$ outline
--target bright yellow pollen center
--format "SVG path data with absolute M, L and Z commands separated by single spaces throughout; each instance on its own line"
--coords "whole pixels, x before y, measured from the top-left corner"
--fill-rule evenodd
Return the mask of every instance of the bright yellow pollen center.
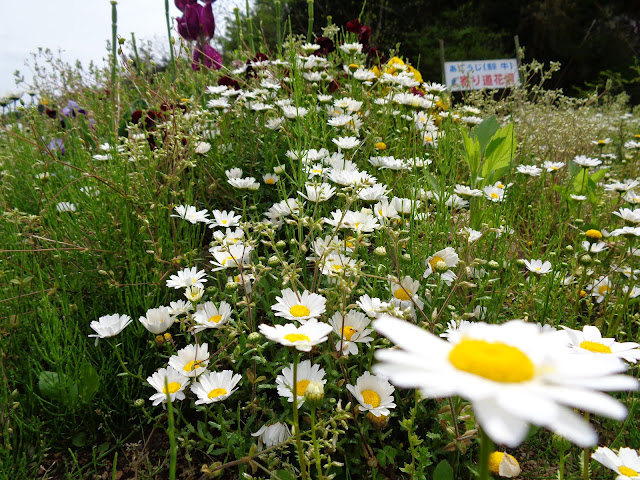
M 436 269 L 436 264 L 437 266 L 438 262 L 442 262 L 446 263 L 448 262 L 444 262 L 444 258 L 440 257 L 434 257 L 430 260 L 429 261 L 429 265 L 431 265 L 431 269 L 434 270 Z
M 306 379 L 304 380 L 298 381 L 296 385 L 296 395 L 300 397 L 303 397 L 310 382 L 310 381 Z
M 203 361 L 190 361 L 185 365 L 183 369 L 188 372 L 191 372 L 201 367 L 201 363 L 203 363 Z
M 534 378 L 535 372 L 535 366 L 528 356 L 517 348 L 500 342 L 489 342 L 482 340 L 465 339 L 458 343 L 450 352 L 448 358 L 452 365 L 459 370 L 467 372 L 499 383 L 516 383 L 528 381 Z
M 295 333 L 291 333 L 284 336 L 284 339 L 288 340 L 289 342 L 304 341 L 310 341 L 310 339 L 307 335 Z
M 599 287 L 598 288 L 597 290 L 600 295 L 604 295 L 610 292 L 611 288 L 607 285 L 603 285 Z
M 430 142 L 433 141 L 432 137 L 428 136 L 425 136 L 425 140 L 426 142 Z
M 589 351 L 597 353 L 612 353 L 611 347 L 595 342 L 588 341 L 584 341 L 580 343 L 580 347 Z
M 227 394 L 227 390 L 223 388 L 216 388 L 209 392 L 208 397 L 208 398 L 213 399 L 221 396 Z
M 383 209 L 379 209 L 378 213 L 379 213 L 380 216 L 383 216 Z
M 603 235 L 602 234 L 599 230 L 594 229 L 590 229 L 586 231 L 585 234 L 588 238 L 595 239 L 601 239 Z
M 270 184 L 275 184 L 275 179 L 271 178 L 268 178 L 265 183 Z
M 504 189 L 505 187 L 505 185 L 501 183 L 500 183 L 497 185 L 495 186 L 500 189 Z
M 172 394 L 176 392 L 180 389 L 181 385 L 180 383 L 176 382 L 169 382 L 167 386 L 163 387 L 162 393 L 166 394 L 168 393 Z M 167 388 L 168 386 L 168 390 L 167 392 Z
M 357 230 L 359 228 L 361 224 L 360 222 L 356 222 L 355 225 L 354 225 Z
M 372 390 L 365 390 L 361 392 L 363 399 L 365 403 L 370 405 L 374 408 L 377 408 L 380 404 L 380 397 L 377 392 L 376 392 Z
M 400 300 L 408 301 L 411 298 L 409 294 L 406 290 L 401 287 L 401 288 L 396 289 L 394 292 L 394 297 Z
M 342 329 L 342 333 L 344 337 L 347 341 L 350 341 L 352 337 L 357 331 L 358 330 L 350 326 L 346 326 Z
M 295 305 L 290 308 L 290 314 L 295 317 L 304 317 L 309 315 L 310 313 L 310 309 L 303 305 L 297 304 L 299 305 Z
M 499 197 L 499 195 L 497 193 L 493 192 L 490 194 L 491 198 L 496 199 L 500 198 Z
M 489 469 L 492 473 L 497 474 L 499 474 L 499 467 L 502 460 L 505 454 L 506 453 L 495 451 L 490 454 L 489 459 Z
M 630 477 L 634 477 L 640 475 L 639 473 L 629 467 L 621 466 L 618 469 L 620 474 L 623 475 Z
M 224 225 L 226 225 L 228 222 L 228 220 L 223 220 L 220 222 Z
M 342 265 L 336 264 L 335 265 L 334 263 L 333 268 L 336 271 L 340 271 L 342 269 Z
M 210 322 L 218 323 L 221 321 L 222 317 L 221 315 L 213 315 L 215 316 L 211 316 L 208 320 Z

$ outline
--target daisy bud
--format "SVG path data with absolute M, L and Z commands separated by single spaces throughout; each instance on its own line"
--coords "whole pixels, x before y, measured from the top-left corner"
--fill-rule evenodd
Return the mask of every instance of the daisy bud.
M 258 332 L 253 332 L 248 335 L 247 340 L 250 342 L 255 342 L 261 339 L 261 334 Z
M 411 261 L 411 257 L 409 253 L 405 253 L 403 254 L 402 255 L 402 259 L 406 261 Z
M 497 270 L 501 267 L 500 266 L 497 261 L 493 260 L 492 260 L 487 263 L 487 268 L 489 268 L 491 270 Z
M 386 150 L 387 146 L 384 142 L 378 142 L 375 144 L 375 148 L 378 150 Z
M 286 247 L 286 242 L 282 240 L 281 240 L 277 242 L 276 245 L 277 248 L 282 249 Z
M 586 266 L 591 264 L 593 260 L 591 256 L 587 254 L 580 256 L 579 259 L 580 264 L 584 265 Z
M 145 400 L 139 398 L 134 401 L 134 406 L 138 408 L 143 407 L 145 404 Z
M 273 172 L 277 174 L 283 173 L 285 170 L 285 166 L 283 165 L 279 165 L 275 167 L 274 166 Z
M 269 257 L 268 262 L 267 262 L 269 266 L 275 266 L 279 264 L 280 263 L 279 259 L 277 255 L 272 255 L 274 256 Z
M 185 292 L 185 296 L 188 300 L 192 302 L 196 302 L 200 300 L 202 297 L 204 293 L 204 289 L 193 285 L 188 287 L 187 287 Z
M 574 251 L 574 249 L 572 245 L 567 245 L 565 248 L 566 251 L 570 253 Z
M 439 260 L 434 266 L 434 270 L 439 273 L 443 273 L 449 270 L 449 267 L 444 260 Z
M 572 445 L 572 443 L 564 437 L 553 433 L 552 438 L 552 447 L 561 455 L 569 449 Z
M 383 246 L 378 246 L 380 247 L 376 247 L 374 251 L 374 254 L 379 257 L 383 257 L 387 256 L 387 252 L 385 247 Z
M 518 258 L 517 260 L 516 258 L 516 264 L 519 266 L 525 266 L 525 260 L 523 259 Z
M 157 335 L 155 338 L 156 346 L 159 348 L 163 346 L 164 344 L 164 337 L 161 335 Z
M 238 288 L 238 284 L 235 282 L 227 282 L 225 285 L 225 290 L 229 291 L 233 291 Z
M 317 381 L 311 381 L 308 385 L 305 391 L 305 402 L 313 408 L 317 408 L 321 405 L 324 398 L 324 391 L 322 383 Z

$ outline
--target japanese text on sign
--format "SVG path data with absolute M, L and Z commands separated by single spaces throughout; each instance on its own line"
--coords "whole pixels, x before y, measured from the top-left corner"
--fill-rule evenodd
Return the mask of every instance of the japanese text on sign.
M 447 87 L 451 91 L 473 90 L 480 89 L 497 89 L 511 87 L 519 84 L 518 67 L 516 59 L 496 59 L 494 60 L 459 61 L 445 62 L 445 78 Z

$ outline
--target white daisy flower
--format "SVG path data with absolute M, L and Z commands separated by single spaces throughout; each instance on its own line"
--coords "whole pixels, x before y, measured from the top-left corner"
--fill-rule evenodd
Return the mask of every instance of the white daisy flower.
M 592 455 L 592 459 L 597 461 L 606 467 L 618 474 L 615 480 L 636 480 L 640 478 L 640 459 L 637 451 L 627 447 L 620 448 L 617 454 L 607 447 L 598 447 Z
M 214 210 L 211 212 L 214 218 L 210 220 L 209 228 L 221 227 L 225 227 L 229 228 L 238 226 L 242 217 L 239 215 L 235 215 L 234 211 L 226 211 Z
M 208 301 L 203 304 L 199 305 L 197 310 L 193 317 L 195 322 L 193 331 L 196 333 L 208 329 L 216 329 L 221 327 L 229 321 L 232 310 L 230 305 L 223 300 L 218 308 L 212 301 Z
M 147 378 L 147 382 L 158 392 L 150 397 L 154 406 L 163 403 L 167 403 L 167 393 L 172 403 L 177 400 L 185 400 L 184 390 L 190 380 L 171 367 L 167 368 L 162 368 L 157 371 L 151 376 Z
M 249 266 L 250 260 L 250 255 L 253 249 L 254 248 L 249 245 L 239 242 L 234 244 L 211 248 L 209 251 L 215 258 L 209 262 L 214 266 L 211 271 L 217 271 L 230 268 L 244 268 Z
M 527 175 L 532 176 L 540 176 L 542 173 L 542 169 L 534 165 L 518 165 L 516 168 L 517 172 Z
M 189 345 L 177 351 L 177 354 L 170 357 L 168 364 L 182 375 L 188 377 L 196 377 L 205 371 L 209 361 L 208 343 L 204 343 L 200 345 Z
M 177 289 L 193 286 L 204 288 L 204 283 L 207 282 L 205 270 L 198 270 L 196 266 L 190 268 L 186 268 L 177 272 L 177 275 L 171 275 L 169 279 L 165 282 L 167 287 Z
M 366 372 L 357 379 L 355 386 L 347 384 L 347 388 L 360 404 L 359 409 L 369 412 L 376 417 L 380 417 L 381 415 L 388 416 L 391 408 L 397 407 L 393 400 L 394 387 L 384 378 Z
M 99 338 L 108 338 L 117 335 L 127 326 L 133 321 L 128 315 L 112 314 L 110 315 L 99 317 L 98 321 L 92 321 L 89 326 L 97 333 L 88 335 L 89 338 L 96 338 L 95 344 L 97 345 Z
M 76 205 L 70 202 L 59 202 L 56 206 L 57 211 L 61 213 L 64 212 L 76 212 Z
M 624 227 L 617 229 L 613 230 L 610 234 L 610 236 L 614 237 L 621 236 L 630 236 L 628 237 L 637 236 L 635 237 L 640 236 L 640 227 L 638 227 L 624 226 Z
M 229 397 L 233 392 L 237 390 L 236 385 L 241 380 L 242 376 L 230 370 L 225 370 L 221 372 L 209 372 L 200 376 L 197 381 L 190 386 L 191 390 L 198 398 L 195 403 L 196 405 L 205 404 L 210 404 L 216 402 L 222 401 Z
M 370 324 L 370 320 L 365 314 L 351 309 L 345 316 L 341 312 L 337 312 L 328 320 L 332 326 L 335 333 L 340 337 L 335 346 L 336 350 L 342 349 L 342 355 L 356 355 L 358 351 L 357 343 L 365 343 L 368 345 L 373 339 L 370 335 L 374 330 L 367 328 Z
M 568 327 L 563 327 L 567 335 L 569 342 L 569 346 L 575 351 L 584 353 L 588 352 L 598 354 L 609 355 L 617 357 L 634 364 L 640 359 L 640 344 L 633 342 L 625 342 L 619 343 L 613 338 L 603 338 L 597 327 L 588 325 L 583 327 L 583 331 L 569 329 Z
M 619 211 L 613 212 L 614 215 L 618 216 L 627 222 L 631 223 L 636 224 L 640 223 L 640 209 L 621 208 Z
M 259 329 L 262 334 L 270 340 L 281 344 L 288 347 L 294 347 L 300 351 L 310 351 L 312 347 L 327 340 L 328 336 L 332 329 L 330 325 L 318 321 L 314 318 L 312 318 L 297 328 L 295 324 L 290 324 L 270 326 L 265 324 L 259 325 Z
M 577 355 L 562 346 L 556 332 L 545 333 L 536 325 L 516 320 L 501 324 L 473 323 L 452 333 L 447 341 L 405 321 L 386 316 L 373 321 L 373 328 L 390 339 L 399 349 L 378 350 L 375 357 L 381 362 L 374 366 L 374 372 L 387 376 L 395 385 L 405 388 L 419 388 L 426 397 L 444 397 L 457 395 L 470 401 L 478 423 L 494 442 L 514 447 L 520 444 L 528 434 L 530 424 L 547 427 L 582 447 L 594 445 L 598 435 L 572 408 L 577 408 L 620 420 L 625 418 L 627 411 L 623 404 L 598 390 L 637 390 L 640 386 L 637 379 L 619 374 L 627 369 L 623 361 L 615 357 Z
M 171 310 L 165 306 L 161 306 L 161 307 L 149 309 L 144 316 L 139 317 L 139 320 L 148 331 L 157 335 L 163 333 L 172 326 L 176 318 L 171 314 Z
M 501 202 L 504 197 L 504 189 L 494 186 L 485 186 L 483 190 L 485 197 L 493 202 Z
M 598 253 L 606 250 L 609 248 L 607 244 L 603 242 L 591 242 L 587 240 L 586 240 L 582 242 L 582 248 L 586 251 L 590 253 Z
M 318 202 L 324 202 L 328 200 L 333 197 L 336 191 L 335 187 L 334 187 L 327 183 L 306 183 L 305 186 L 306 191 L 306 195 L 301 192 L 298 192 L 300 195 L 311 202 L 317 203 Z
M 363 311 L 369 318 L 377 318 L 390 305 L 386 302 L 382 302 L 381 298 L 373 297 L 373 298 L 366 294 L 361 296 L 360 296 L 356 303 Z
M 204 293 L 204 289 L 200 287 L 196 286 L 190 286 L 185 289 L 184 296 L 191 302 L 198 302 L 202 297 Z
M 574 156 L 573 162 L 580 166 L 584 168 L 596 167 L 602 164 L 602 161 L 598 159 L 589 158 L 584 155 L 580 155 L 575 157 Z
M 339 149 L 344 150 L 350 150 L 356 148 L 360 145 L 361 141 L 356 137 L 350 136 L 345 137 L 340 137 L 332 139 L 332 141 Z
M 204 223 L 209 223 L 208 215 L 208 211 L 206 209 L 197 211 L 195 206 L 187 205 L 181 205 L 174 207 L 175 212 L 176 210 L 177 215 L 171 215 L 171 217 L 175 217 L 184 219 L 188 221 L 193 224 L 195 224 L 199 222 Z
M 564 167 L 565 166 L 564 162 L 558 162 L 548 161 L 548 160 L 543 163 L 543 168 L 545 168 L 547 172 L 555 172 Z
M 254 177 L 247 177 L 245 178 L 236 178 L 228 179 L 228 183 L 234 187 L 239 189 L 258 190 L 260 185 Z
M 275 174 L 264 174 L 263 179 L 264 183 L 268 185 L 275 185 L 279 180 L 279 176 Z
M 543 261 L 539 259 L 532 259 L 530 260 L 524 260 L 525 265 L 528 270 L 536 274 L 541 275 L 551 272 L 552 266 L 549 261 Z
M 278 422 L 270 425 L 264 425 L 257 431 L 251 434 L 254 437 L 258 437 L 258 451 L 275 446 L 284 442 L 291 438 L 291 432 L 288 426 L 282 423 Z
M 441 278 L 449 285 L 457 278 L 455 274 L 451 269 L 457 265 L 459 261 L 459 257 L 452 247 L 447 247 L 444 249 L 436 252 L 426 259 L 426 269 L 423 274 L 423 278 L 427 278 L 435 272 L 441 272 Z
M 587 289 L 591 291 L 591 295 L 596 297 L 597 303 L 601 303 L 612 291 L 612 285 L 608 277 L 609 276 L 600 276 L 591 284 L 586 287 Z
M 276 297 L 276 304 L 271 306 L 276 316 L 305 323 L 308 319 L 316 318 L 323 314 L 326 310 L 326 299 L 324 296 L 309 292 L 308 290 L 303 291 L 301 295 L 289 288 L 282 290 L 282 297 Z
M 326 383 L 326 379 L 324 379 L 325 372 L 318 364 L 312 365 L 308 359 L 299 363 L 297 369 L 297 378 L 296 389 L 297 405 L 299 409 L 304 402 L 304 399 L 307 387 L 312 383 L 317 383 L 321 384 L 323 388 Z M 287 398 L 289 403 L 293 403 L 293 392 L 292 388 L 293 382 L 293 363 L 283 369 L 281 375 L 277 376 L 276 381 L 278 394 L 282 397 Z

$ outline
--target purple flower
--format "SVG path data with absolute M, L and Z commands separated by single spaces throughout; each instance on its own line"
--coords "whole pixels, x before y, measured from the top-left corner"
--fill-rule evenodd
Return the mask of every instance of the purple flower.
M 54 138 L 54 139 L 50 141 L 47 145 L 47 148 L 52 152 L 58 151 L 58 149 L 63 156 L 65 153 L 65 149 L 64 144 L 62 139 L 58 138 Z
M 195 72 L 200 69 L 200 64 L 203 64 L 207 68 L 212 68 L 216 70 L 220 69 L 222 66 L 222 58 L 219 52 L 208 44 L 203 44 L 205 45 L 198 44 L 194 50 L 192 68 Z
M 193 41 L 200 40 L 209 40 L 214 36 L 215 30 L 215 22 L 211 2 L 207 2 L 204 6 L 194 2 L 184 5 L 184 15 L 176 19 L 178 32 L 185 40 Z

